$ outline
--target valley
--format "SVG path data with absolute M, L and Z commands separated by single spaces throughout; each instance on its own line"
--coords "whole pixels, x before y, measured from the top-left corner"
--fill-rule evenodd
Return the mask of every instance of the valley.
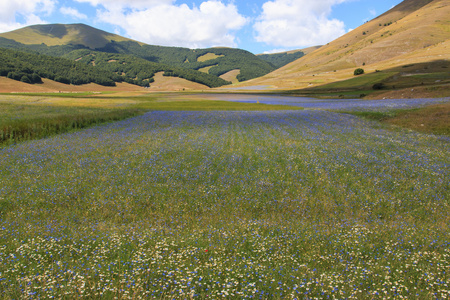
M 0 288 L 2 299 L 229 299 L 450 299 L 450 70 L 450 5 L 448 0 L 405 0 L 385 13 L 325 45 L 259 56 L 241 49 L 219 47 L 196 49 L 150 45 L 82 24 L 55 24 L 35 25 L 0 34 Z

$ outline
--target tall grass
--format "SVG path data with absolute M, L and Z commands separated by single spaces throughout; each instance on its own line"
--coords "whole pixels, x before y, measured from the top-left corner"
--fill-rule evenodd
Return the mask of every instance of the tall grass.
M 28 95 L 2 96 L 7 99 L 0 102 L 0 146 L 12 144 L 28 140 L 37 139 L 84 128 L 103 123 L 120 120 L 135 116 L 150 110 L 170 110 L 174 111 L 193 110 L 207 111 L 214 110 L 271 110 L 302 109 L 300 108 L 291 108 L 280 105 L 269 105 L 245 103 L 237 103 L 222 101 L 178 101 L 158 101 L 153 97 L 141 97 L 117 98 L 97 97 L 85 98 L 87 94 L 33 94 Z M 49 101 L 49 103 L 43 103 L 42 99 Z
M 450 233 L 448 141 L 441 137 L 404 131 L 389 131 L 372 122 L 349 115 L 316 110 L 312 111 L 294 111 L 244 112 L 179 112 L 153 111 L 137 117 L 43 140 L 28 142 L 0 149 L 0 289 L 6 298 L 48 298 L 165 299 L 210 298 L 311 299 L 335 298 L 362 299 L 444 299 L 449 297 Z
M 351 111 L 346 113 L 348 113 L 369 119 L 376 120 L 381 122 L 415 130 L 416 131 L 427 133 L 450 136 L 450 103 L 441 103 L 419 108 L 383 111 Z
M 37 139 L 86 127 L 101 123 L 115 121 L 137 115 L 142 111 L 135 108 L 113 109 L 52 106 L 30 105 L 25 104 L 17 105 L 9 103 L 0 103 L 1 118 L 0 123 L 0 145 L 6 145 L 32 139 Z

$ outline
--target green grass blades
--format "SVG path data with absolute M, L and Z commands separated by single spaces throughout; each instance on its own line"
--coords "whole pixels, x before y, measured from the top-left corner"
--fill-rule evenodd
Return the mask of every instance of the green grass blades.
M 420 132 L 429 133 L 440 135 L 445 135 L 450 136 L 450 103 L 440 103 L 419 108 L 407 109 L 400 109 L 384 111 L 351 111 L 346 113 L 348 113 L 369 119 L 375 120 L 394 125 L 415 130 Z
M 0 289 L 4 298 L 44 298 L 137 299 L 144 298 L 167 299 L 207 298 L 315 299 L 331 298 L 344 299 L 444 299 L 449 296 L 450 235 L 449 227 L 449 144 L 447 138 L 404 131 L 387 131 L 375 123 L 349 115 L 315 110 L 244 112 L 179 112 L 153 111 L 137 117 L 36 141 L 30 141 L 0 149 Z
M 58 94 L 24 94 L 22 95 L 4 95 L 0 101 L 0 146 L 13 144 L 18 142 L 46 137 L 57 134 L 76 130 L 107 122 L 116 121 L 138 115 L 150 110 L 191 111 L 232 110 L 252 111 L 303 109 L 299 107 L 291 107 L 283 105 L 270 105 L 247 103 L 240 103 L 224 101 L 194 100 L 185 100 L 181 95 L 173 99 L 161 101 L 155 96 L 120 98 L 122 97 L 90 97 L 86 94 L 68 94 L 62 97 Z
M 32 139 L 36 139 L 87 127 L 106 122 L 115 121 L 138 115 L 142 111 L 135 108 L 98 108 L 88 107 L 40 105 L 25 104 L 3 103 L 0 102 L 0 145 L 6 145 Z

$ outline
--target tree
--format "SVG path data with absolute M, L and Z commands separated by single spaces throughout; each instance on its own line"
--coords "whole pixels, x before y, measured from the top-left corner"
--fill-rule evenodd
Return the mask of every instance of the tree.
M 360 68 L 358 68 L 354 71 L 354 75 L 356 76 L 359 75 L 364 74 L 364 69 Z
M 31 76 L 31 81 L 34 83 L 43 83 L 42 79 L 41 78 L 38 74 L 34 73 Z
M 23 75 L 20 80 L 22 82 L 30 84 L 32 83 L 28 76 L 27 75 Z

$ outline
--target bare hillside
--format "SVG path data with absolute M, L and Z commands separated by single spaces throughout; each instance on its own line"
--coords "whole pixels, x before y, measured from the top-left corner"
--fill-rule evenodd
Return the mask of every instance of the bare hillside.
M 267 86 L 271 88 L 290 89 L 301 88 L 321 85 L 331 82 L 352 78 L 354 69 L 360 67 L 373 71 L 384 68 L 406 65 L 412 60 L 416 62 L 427 62 L 450 59 L 450 52 L 446 43 L 450 38 L 450 0 L 406 0 L 389 11 L 315 51 L 263 77 L 246 82 L 245 86 Z

